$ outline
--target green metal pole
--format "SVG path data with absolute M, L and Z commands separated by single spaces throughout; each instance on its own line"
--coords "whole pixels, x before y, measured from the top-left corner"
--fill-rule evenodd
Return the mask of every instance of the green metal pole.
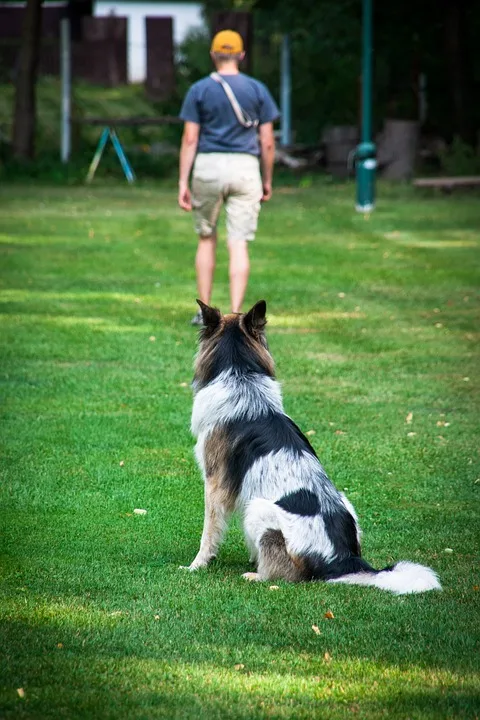
M 361 138 L 362 142 L 368 142 L 371 140 L 372 118 L 372 56 L 373 52 L 372 43 L 372 0 L 363 0 L 363 25 L 362 58 L 362 131 Z
M 357 188 L 356 209 L 360 212 L 367 213 L 373 211 L 375 195 L 376 148 L 372 138 L 372 65 L 373 51 L 372 28 L 373 23 L 372 0 L 362 0 L 363 4 L 362 31 L 362 114 L 361 141 L 356 150 L 356 166 Z

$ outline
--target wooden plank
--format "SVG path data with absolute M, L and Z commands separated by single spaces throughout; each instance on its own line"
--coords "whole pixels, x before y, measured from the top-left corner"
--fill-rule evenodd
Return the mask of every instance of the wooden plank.
M 175 116 L 143 117 L 128 117 L 112 118 L 87 116 L 82 118 L 75 118 L 71 121 L 75 124 L 85 124 L 102 126 L 107 127 L 132 126 L 160 125 L 171 124 L 179 124 L 183 121 L 179 117 Z
M 173 30 L 173 17 L 146 17 L 147 67 L 146 86 L 148 97 L 153 100 L 165 100 L 172 96 L 175 88 L 175 76 Z
M 471 186 L 480 185 L 480 176 L 466 176 L 462 177 L 427 178 L 418 178 L 413 180 L 413 184 L 418 187 L 427 187 L 450 188 L 458 186 Z
M 102 17 L 82 17 L 82 41 L 76 44 L 73 62 L 73 75 L 102 86 L 116 87 L 127 83 L 127 34 L 128 18 L 110 15 Z

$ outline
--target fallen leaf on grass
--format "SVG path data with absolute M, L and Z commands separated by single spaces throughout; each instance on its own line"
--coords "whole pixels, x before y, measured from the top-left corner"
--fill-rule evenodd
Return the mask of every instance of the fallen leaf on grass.
M 312 429 L 313 430 L 308 430 L 306 433 L 307 436 L 312 436 L 316 434 L 316 431 Z
M 133 513 L 137 515 L 146 515 L 148 510 L 144 509 L 137 508 L 133 510 Z
M 337 435 L 345 435 L 348 434 L 344 431 L 340 430 L 336 430 L 335 433 Z
M 237 671 L 239 671 L 245 668 L 244 664 L 239 663 L 234 666 L 234 669 Z
M 17 693 L 20 698 L 25 698 L 25 692 L 23 688 L 17 688 Z
M 412 437 L 416 436 L 417 433 L 415 432 L 409 432 L 408 434 L 407 432 L 407 437 Z
M 406 417 L 405 420 L 406 424 L 411 424 L 411 423 L 413 419 L 413 412 L 409 412 Z
M 448 554 L 452 554 L 454 552 L 452 548 L 446 548 L 445 547 L 444 552 Z
M 280 589 L 278 585 L 273 585 L 268 588 L 271 590 L 278 590 Z
M 329 619 L 334 619 L 335 616 L 331 610 L 329 610 L 324 614 L 324 618 Z
M 312 630 L 313 630 L 315 634 L 319 635 L 322 633 L 317 625 L 312 625 Z
M 184 382 L 183 382 L 178 386 L 183 387 L 188 387 L 188 383 Z
M 124 463 L 123 459 L 122 461 L 120 461 L 119 465 L 121 466 L 119 467 L 123 467 L 125 463 Z
M 149 337 L 149 341 L 154 342 L 156 341 L 156 337 L 152 335 L 152 336 Z
M 330 662 L 332 659 L 331 655 L 327 652 L 325 652 L 324 655 L 324 659 L 326 662 Z
M 57 642 L 57 648 L 62 649 L 63 649 L 64 645 L 63 647 L 63 643 L 59 642 L 58 644 Z

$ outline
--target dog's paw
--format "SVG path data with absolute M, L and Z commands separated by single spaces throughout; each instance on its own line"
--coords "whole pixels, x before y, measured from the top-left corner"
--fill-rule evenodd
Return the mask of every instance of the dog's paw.
M 190 571 L 191 572 L 199 570 L 199 569 L 207 567 L 208 563 L 204 561 L 200 562 L 195 560 L 188 566 L 179 566 L 179 569 L 184 570 Z
M 242 577 L 246 580 L 247 580 L 251 582 L 260 581 L 261 579 L 259 574 L 255 572 L 247 572 L 242 575 Z

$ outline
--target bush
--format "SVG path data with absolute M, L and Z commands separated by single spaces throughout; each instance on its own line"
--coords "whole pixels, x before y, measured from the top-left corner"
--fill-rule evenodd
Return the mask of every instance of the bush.
M 177 69 L 178 93 L 183 98 L 190 86 L 195 82 L 209 74 L 213 68 L 209 53 L 210 51 L 210 42 L 208 34 L 201 30 L 193 30 L 187 36 L 179 48 L 179 53 L 177 61 Z
M 459 136 L 455 136 L 454 140 L 448 148 L 440 153 L 440 160 L 442 169 L 448 176 L 465 176 L 480 174 L 480 158 L 476 153 L 473 147 L 463 141 Z

